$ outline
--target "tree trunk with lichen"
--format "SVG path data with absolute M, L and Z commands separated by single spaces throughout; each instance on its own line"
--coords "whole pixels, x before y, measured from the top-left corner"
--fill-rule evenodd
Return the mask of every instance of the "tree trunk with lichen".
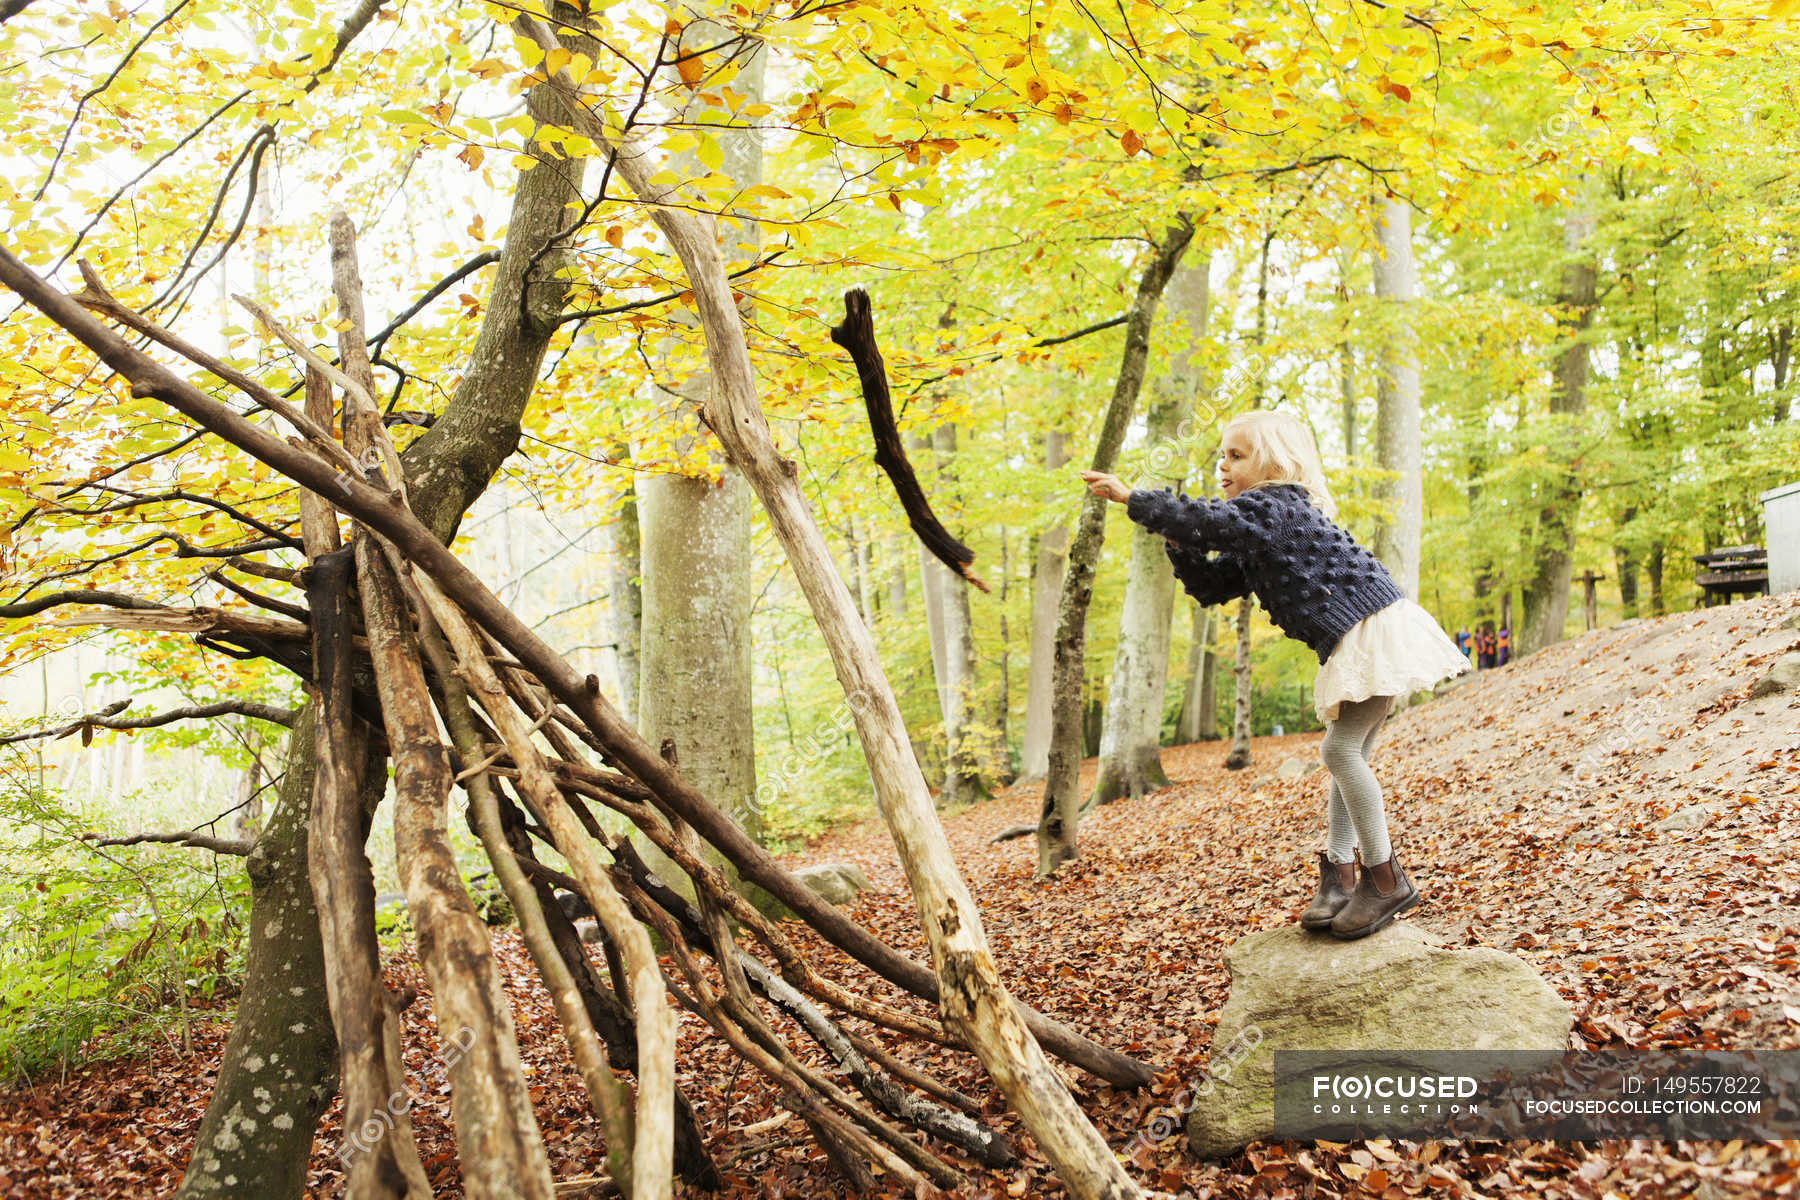
M 1058 614 L 1052 689 L 1052 735 L 1037 837 L 1039 878 L 1046 876 L 1077 855 L 1076 832 L 1083 798 L 1078 789 L 1082 756 L 1082 684 L 1085 672 L 1086 623 L 1110 500 L 1086 494 L 1069 558 Z M 1163 292 L 1192 239 L 1193 225 L 1182 215 L 1166 229 L 1141 277 L 1128 315 L 1120 368 L 1089 468 L 1107 473 L 1113 470 L 1143 382 L 1153 322 Z
M 1104 804 L 1123 796 L 1136 797 L 1170 783 L 1160 761 L 1161 733 L 1175 597 L 1179 589 L 1162 537 L 1134 524 L 1125 600 L 1102 732 L 1096 782 L 1087 805 Z M 1180 440 L 1193 426 L 1195 399 L 1200 389 L 1198 348 L 1205 335 L 1209 295 L 1210 253 L 1175 271 L 1167 288 L 1171 349 L 1168 372 L 1153 383 L 1153 401 L 1146 419 L 1146 453 L 1143 477 L 1135 486 L 1157 488 L 1179 486 L 1188 474 L 1189 452 Z

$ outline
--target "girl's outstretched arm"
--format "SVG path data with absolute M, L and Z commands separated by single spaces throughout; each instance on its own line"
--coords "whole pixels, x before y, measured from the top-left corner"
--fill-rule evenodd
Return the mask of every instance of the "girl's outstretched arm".
M 1264 539 L 1270 530 L 1269 495 L 1258 489 L 1250 489 L 1229 500 L 1192 499 L 1176 496 L 1169 488 L 1155 490 L 1133 489 L 1126 503 L 1128 515 L 1133 521 L 1162 536 L 1197 547 L 1232 550 L 1245 548 Z

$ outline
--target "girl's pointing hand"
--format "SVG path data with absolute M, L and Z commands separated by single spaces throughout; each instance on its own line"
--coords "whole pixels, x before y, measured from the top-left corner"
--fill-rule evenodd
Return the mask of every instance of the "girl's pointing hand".
M 1130 496 L 1132 490 L 1114 475 L 1103 472 L 1084 470 L 1079 473 L 1091 493 L 1116 503 L 1126 503 Z

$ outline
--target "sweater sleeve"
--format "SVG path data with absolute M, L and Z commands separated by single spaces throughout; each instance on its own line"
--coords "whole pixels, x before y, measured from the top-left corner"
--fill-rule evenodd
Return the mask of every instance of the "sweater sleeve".
M 1224 553 L 1209 559 L 1205 551 L 1190 545 L 1168 542 L 1165 547 L 1177 579 L 1196 602 L 1209 606 L 1221 604 L 1245 595 L 1251 590 L 1242 565 L 1235 555 Z
M 1269 496 L 1255 489 L 1248 490 L 1229 500 L 1192 499 L 1177 496 L 1167 488 L 1154 490 L 1134 489 L 1128 498 L 1127 512 L 1130 519 L 1157 534 L 1204 549 L 1243 550 L 1267 537 Z

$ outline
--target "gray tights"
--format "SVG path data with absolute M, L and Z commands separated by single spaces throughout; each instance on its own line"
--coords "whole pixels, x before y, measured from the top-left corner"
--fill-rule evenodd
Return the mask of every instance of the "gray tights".
M 1372 866 L 1389 861 L 1391 852 L 1380 787 L 1368 761 L 1383 722 L 1396 697 L 1378 696 L 1339 705 L 1339 719 L 1326 725 L 1320 753 L 1331 778 L 1328 806 L 1327 857 L 1336 864 L 1353 862 L 1355 848 L 1360 842 L 1364 864 Z

